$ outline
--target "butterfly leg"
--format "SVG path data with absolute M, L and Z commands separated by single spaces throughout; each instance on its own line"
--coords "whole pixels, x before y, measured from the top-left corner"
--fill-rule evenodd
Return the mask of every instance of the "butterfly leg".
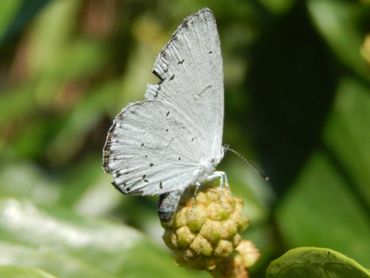
M 225 184 L 228 188 L 229 185 L 227 177 L 225 172 L 221 171 L 215 171 L 215 172 L 207 177 L 205 181 L 207 182 L 212 181 L 219 178 L 221 187 L 223 187 Z

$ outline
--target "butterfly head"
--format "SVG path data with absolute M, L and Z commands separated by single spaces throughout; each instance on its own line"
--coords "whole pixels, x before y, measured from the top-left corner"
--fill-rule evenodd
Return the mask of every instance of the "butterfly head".
M 212 173 L 216 170 L 217 165 L 219 164 L 223 157 L 223 151 L 220 155 L 210 159 L 209 160 L 202 163 L 201 164 L 201 172 L 203 172 L 207 175 L 211 174 Z

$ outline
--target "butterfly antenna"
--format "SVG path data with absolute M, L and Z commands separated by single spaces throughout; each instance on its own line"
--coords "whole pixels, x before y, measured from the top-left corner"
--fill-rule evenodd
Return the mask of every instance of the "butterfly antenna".
M 251 169 L 260 175 L 265 181 L 269 181 L 269 177 L 263 173 L 261 172 L 263 171 L 258 170 L 256 166 L 254 165 L 235 150 L 231 148 L 230 147 L 229 145 L 225 145 L 224 148 L 226 151 L 230 151 L 234 154 L 236 155 L 243 161 L 251 167 Z

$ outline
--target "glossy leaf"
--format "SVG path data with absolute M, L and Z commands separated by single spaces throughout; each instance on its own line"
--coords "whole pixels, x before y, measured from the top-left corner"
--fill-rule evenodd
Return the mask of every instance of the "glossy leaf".
M 315 278 L 320 277 L 343 278 L 370 278 L 370 272 L 353 260 L 335 251 L 329 249 L 309 247 L 304 247 L 298 248 L 289 251 L 279 258 L 271 263 L 268 268 L 266 278 L 291 278 L 296 277 Z

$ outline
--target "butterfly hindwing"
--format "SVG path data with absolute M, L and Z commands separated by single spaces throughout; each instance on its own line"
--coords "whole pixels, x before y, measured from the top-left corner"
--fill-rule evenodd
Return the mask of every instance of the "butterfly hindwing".
M 104 169 L 114 176 L 114 185 L 126 194 L 147 195 L 160 194 L 187 186 L 196 178 L 197 162 L 204 154 L 198 147 L 199 142 L 193 135 L 192 127 L 187 125 L 173 108 L 162 102 L 156 101 L 145 101 L 135 103 L 128 106 L 117 116 L 109 132 L 104 151 Z

